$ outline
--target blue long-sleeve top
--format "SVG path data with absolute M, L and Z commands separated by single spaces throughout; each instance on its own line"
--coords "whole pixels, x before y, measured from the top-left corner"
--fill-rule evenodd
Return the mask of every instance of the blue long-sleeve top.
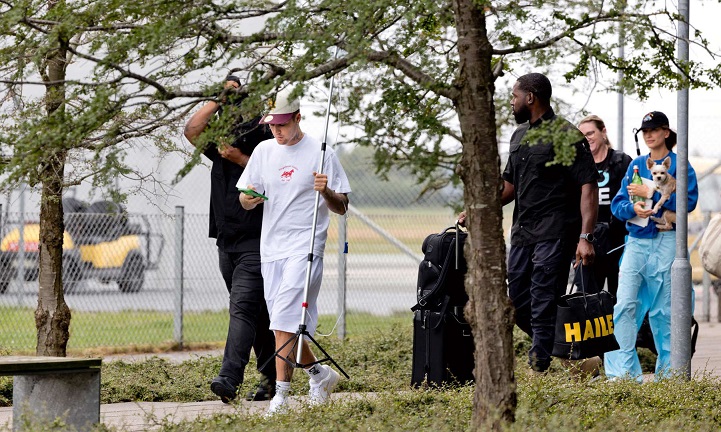
M 648 225 L 644 227 L 628 222 L 631 219 L 636 215 L 626 187 L 630 184 L 633 174 L 633 167 L 638 165 L 640 177 L 652 180 L 651 173 L 647 166 L 647 160 L 651 155 L 645 155 L 635 158 L 628 167 L 620 188 L 618 192 L 612 201 L 611 208 L 613 215 L 619 219 L 626 222 L 626 227 L 631 237 L 640 238 L 654 238 L 659 231 L 656 225 L 653 221 L 649 221 Z M 698 185 L 695 171 L 689 163 L 688 168 L 688 212 L 694 211 L 698 201 Z M 676 212 L 676 200 L 677 196 L 674 192 L 658 212 L 653 216 L 660 217 L 665 209 Z M 677 163 L 677 156 L 674 152 L 670 152 L 671 162 L 669 173 L 676 179 Z M 658 191 L 654 191 L 653 198 L 654 205 L 660 199 L 661 195 Z M 661 163 L 663 159 L 655 161 Z

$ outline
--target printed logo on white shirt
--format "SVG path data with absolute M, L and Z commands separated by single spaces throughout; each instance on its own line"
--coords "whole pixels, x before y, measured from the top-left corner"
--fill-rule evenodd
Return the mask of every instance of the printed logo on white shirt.
M 297 171 L 297 167 L 291 165 L 287 165 L 279 169 L 280 173 L 281 172 L 280 176 L 280 180 L 283 182 L 289 182 L 292 178 L 293 174 Z

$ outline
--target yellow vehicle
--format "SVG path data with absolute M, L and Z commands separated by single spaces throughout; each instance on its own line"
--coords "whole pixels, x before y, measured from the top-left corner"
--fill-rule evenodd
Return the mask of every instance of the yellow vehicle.
M 65 198 L 63 204 L 65 219 L 65 231 L 63 235 L 63 285 L 66 293 L 71 293 L 82 280 L 95 278 L 104 283 L 117 282 L 120 291 L 130 293 L 140 291 L 144 283 L 146 270 L 157 269 L 157 262 L 164 245 L 164 239 L 159 235 L 150 233 L 150 225 L 146 216 L 139 217 L 139 223 L 129 223 L 127 214 L 121 206 L 109 201 L 99 201 L 90 205 L 72 198 Z M 36 280 L 38 275 L 39 223 L 26 223 L 23 227 L 21 242 L 20 227 L 10 228 L 0 242 L 0 294 L 6 292 L 10 282 L 17 278 L 19 269 L 23 268 L 23 280 Z M 22 254 L 23 259 L 21 267 L 19 258 Z M 20 255 L 21 244 L 24 252 Z

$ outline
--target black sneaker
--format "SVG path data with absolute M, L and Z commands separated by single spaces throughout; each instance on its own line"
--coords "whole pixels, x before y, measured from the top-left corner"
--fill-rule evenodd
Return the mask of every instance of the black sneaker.
M 246 401 L 263 401 L 272 399 L 275 395 L 275 382 L 270 382 L 266 377 L 262 377 L 260 382 L 255 390 L 249 391 L 246 395 Z
M 222 402 L 227 404 L 231 401 L 235 399 L 237 395 L 237 386 L 233 385 L 228 378 L 222 376 L 218 376 L 211 381 L 210 388 L 213 393 L 220 397 Z

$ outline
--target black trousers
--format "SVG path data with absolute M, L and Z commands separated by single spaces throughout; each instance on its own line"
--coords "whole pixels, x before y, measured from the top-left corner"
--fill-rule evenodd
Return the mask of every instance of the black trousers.
M 623 253 L 624 248 L 620 248 L 610 254 L 597 254 L 594 261 L 594 273 L 596 278 L 596 282 L 599 289 L 603 289 L 607 280 L 608 291 L 615 297 L 618 289 L 619 271 L 620 260 Z
M 245 368 L 249 361 L 251 347 L 255 353 L 259 372 L 274 383 L 276 378 L 275 361 L 269 361 L 265 368 L 260 368 L 268 359 L 273 357 L 275 352 L 275 341 L 274 334 L 269 328 L 269 317 L 264 297 L 263 282 L 261 272 L 259 252 L 227 253 L 219 250 L 219 267 L 229 293 L 229 327 L 220 374 L 239 385 L 243 383 Z
M 557 301 L 565 292 L 568 280 L 568 269 L 575 251 L 576 244 L 558 239 L 539 242 L 529 246 L 511 246 L 508 261 L 508 281 L 509 295 L 514 305 L 516 316 L 516 325 L 532 338 L 532 346 L 529 352 L 529 364 L 534 370 L 543 371 L 549 368 L 554 341 Z
M 596 254 L 593 266 L 585 266 L 584 269 L 588 268 L 589 270 L 583 273 L 583 285 L 581 285 L 581 274 L 577 271 L 574 276 L 574 285 L 581 287 L 582 286 L 586 288 L 587 292 L 597 292 L 603 289 L 607 280 L 607 287 L 609 292 L 615 297 L 618 289 L 619 271 L 620 258 L 623 252 L 623 248 L 608 255 Z M 588 282 L 589 277 L 594 279 L 592 284 Z

